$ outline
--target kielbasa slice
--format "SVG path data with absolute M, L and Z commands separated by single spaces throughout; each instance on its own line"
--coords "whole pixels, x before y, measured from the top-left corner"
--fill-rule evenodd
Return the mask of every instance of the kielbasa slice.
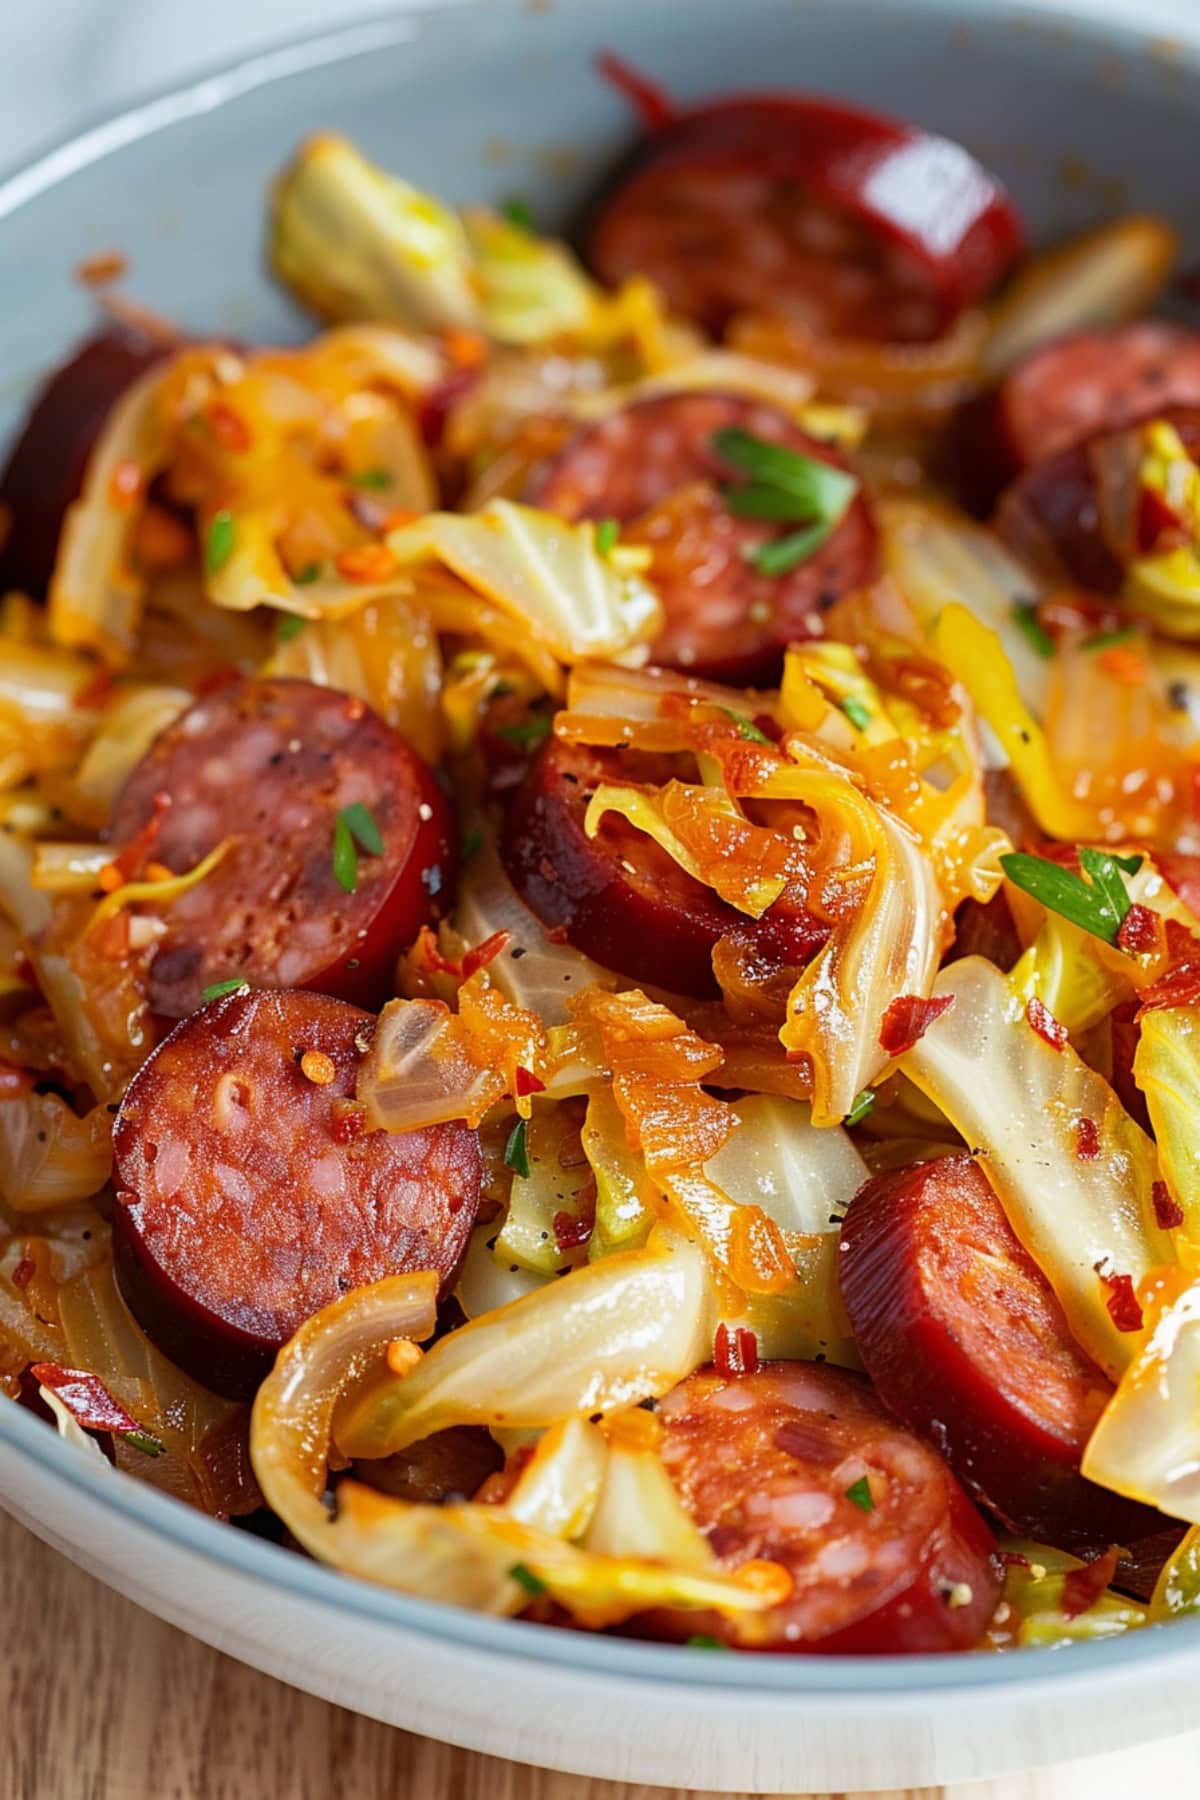
M 85 342 L 69 360 L 52 373 L 36 395 L 23 430 L 0 477 L 0 502 L 8 528 L 0 546 L 0 590 L 17 589 L 40 599 L 45 596 L 53 570 L 65 513 L 81 491 L 87 464 L 112 407 L 127 387 L 171 351 L 171 344 L 125 326 L 113 325 Z
M 336 999 L 303 992 L 242 991 L 214 1002 L 176 1027 L 145 1063 L 126 1092 L 114 1128 L 114 1248 L 119 1286 L 133 1314 L 164 1353 L 212 1390 L 238 1397 L 252 1393 L 280 1347 L 308 1317 L 344 1292 L 395 1273 L 435 1269 L 443 1295 L 452 1284 L 478 1210 L 483 1167 L 476 1133 L 457 1121 L 404 1133 L 364 1132 L 354 1096 L 357 1072 L 375 1024 L 372 1016 Z
M 759 95 L 732 98 L 669 115 L 643 138 L 592 219 L 586 247 L 593 267 L 610 284 L 635 275 L 648 276 L 664 293 L 672 310 L 718 334 L 738 311 L 779 315 L 798 320 L 822 337 L 911 342 L 930 341 L 997 281 L 1020 245 L 1023 227 L 1002 188 L 963 148 L 914 127 L 856 108 L 802 96 Z
M 650 577 L 664 605 L 666 623 L 652 647 L 654 661 L 708 679 L 739 685 L 770 684 L 778 679 L 787 643 L 822 633 L 821 612 L 844 593 L 873 579 L 877 563 L 876 534 L 868 506 L 860 490 L 825 543 L 789 572 L 776 576 L 759 573 L 746 558 L 758 548 L 798 529 L 795 524 L 736 518 L 723 502 L 722 489 L 742 479 L 713 446 L 714 433 L 732 426 L 840 470 L 849 467 L 838 451 L 809 437 L 776 408 L 735 396 L 692 391 L 635 403 L 583 429 L 533 477 L 526 497 L 534 504 L 573 520 L 614 518 L 624 526 L 623 540 L 653 550 Z
M 127 779 L 114 805 L 108 834 L 117 847 L 131 843 L 158 820 L 151 855 L 177 874 L 191 868 L 228 837 L 235 842 L 206 879 L 171 902 L 148 966 L 147 987 L 152 1009 L 170 1017 L 182 1017 L 199 1006 L 204 988 L 236 977 L 264 987 L 312 987 L 366 1004 L 387 997 L 396 956 L 447 898 L 454 866 L 448 806 L 428 769 L 397 733 L 356 697 L 298 680 L 242 680 L 227 683 L 199 699 L 159 736 Z M 339 814 L 365 807 L 382 843 L 382 851 L 352 850 L 353 892 L 338 877 L 334 854 Z
M 595 749 L 550 739 L 511 798 L 500 845 L 504 866 L 517 892 L 545 924 L 561 929 L 569 942 L 601 964 L 630 978 L 679 994 L 714 998 L 719 992 L 712 968 L 713 947 L 728 932 L 754 939 L 771 965 L 803 965 L 826 939 L 829 930 L 810 915 L 778 902 L 757 921 L 750 921 L 680 867 L 658 844 L 619 815 L 606 814 L 594 839 L 587 836 L 583 822 L 590 798 L 600 782 L 648 782 L 663 776 L 655 758 Z
M 665 1636 L 709 1632 L 730 1643 L 778 1651 L 837 1653 L 911 1653 L 967 1649 L 978 1641 L 990 1618 L 1001 1589 L 991 1533 L 939 1456 L 890 1417 L 862 1378 L 844 1370 L 802 1362 L 770 1363 L 754 1375 L 726 1378 L 707 1368 L 687 1379 L 661 1402 L 657 1414 L 664 1428 L 662 1458 L 682 1501 L 727 1570 L 755 1558 L 780 1563 L 793 1578 L 793 1593 L 765 1617 L 765 1639 L 754 1624 L 742 1629 L 716 1615 L 655 1615 L 647 1626 Z
M 845 1218 L 839 1263 L 841 1289 L 862 1360 L 881 1398 L 908 1426 L 934 1441 L 969 1491 L 1013 1530 L 1065 1548 L 1085 1549 L 1132 1543 L 1162 1529 L 1161 1515 L 1087 1481 L 1078 1471 L 1083 1449 L 1111 1393 L 1111 1385 L 1070 1334 L 1061 1306 L 1042 1273 L 1018 1241 L 985 1175 L 969 1157 L 953 1156 L 876 1174 L 858 1192 Z

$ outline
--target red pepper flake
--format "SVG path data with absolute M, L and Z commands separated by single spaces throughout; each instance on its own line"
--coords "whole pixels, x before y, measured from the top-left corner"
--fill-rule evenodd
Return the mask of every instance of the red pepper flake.
M 349 549 L 336 556 L 337 571 L 349 582 L 361 585 L 373 585 L 387 582 L 397 571 L 396 557 L 384 543 L 367 543 Z
M 1069 1620 L 1091 1609 L 1111 1584 L 1116 1571 L 1119 1555 L 1118 1547 L 1112 1546 L 1105 1551 L 1091 1558 L 1078 1568 L 1070 1570 L 1064 1578 L 1060 1608 Z
M 1131 1275 L 1104 1273 L 1101 1265 L 1097 1265 L 1097 1272 L 1102 1283 L 1108 1291 L 1106 1302 L 1107 1309 L 1117 1330 L 1123 1332 L 1139 1332 L 1143 1326 L 1143 1313 Z
M 523 1066 L 517 1066 L 515 1076 L 515 1093 L 517 1098 L 544 1091 L 546 1083 L 535 1074 Z
M 424 397 L 418 412 L 418 425 L 424 445 L 436 449 L 443 441 L 450 412 L 469 393 L 478 380 L 478 370 L 459 366 Z
M 26 1256 L 21 1258 L 13 1268 L 11 1279 L 13 1285 L 19 1289 L 24 1289 L 30 1282 L 36 1273 L 36 1262 L 31 1258 Z
M 676 108 L 663 88 L 639 72 L 623 59 L 612 52 L 607 51 L 597 54 L 595 65 L 599 74 L 632 103 L 639 120 L 645 131 L 654 132 L 672 122 L 676 116 Z
M 144 871 L 160 834 L 164 818 L 172 803 L 172 795 L 167 791 L 161 790 L 153 796 L 151 815 L 146 824 L 132 840 L 118 852 L 100 873 L 101 877 L 99 884 L 104 891 L 113 891 L 116 887 L 137 879 Z M 114 881 L 107 871 L 116 871 L 118 879 Z
M 1164 922 L 1169 965 L 1158 980 L 1142 991 L 1140 998 L 1139 1019 L 1147 1012 L 1161 1008 L 1186 1006 L 1200 1003 L 1200 942 L 1178 921 L 1169 919 Z
M 1033 1030 L 1055 1050 L 1062 1051 L 1068 1040 L 1067 1028 L 1053 1016 L 1036 994 L 1028 1002 L 1026 1012 L 1027 1021 Z
M 593 1183 L 580 1191 L 576 1211 L 561 1210 L 555 1213 L 553 1220 L 553 1229 L 556 1246 L 564 1252 L 580 1247 L 589 1241 L 594 1227 L 595 1219 L 596 1189 Z
M 1143 556 L 1182 546 L 1190 535 L 1186 522 L 1157 489 L 1143 486 L 1140 490 L 1136 508 L 1134 533 L 1138 552 Z
M 217 400 L 207 409 L 206 417 L 214 437 L 221 448 L 232 454 L 244 454 L 253 447 L 254 436 L 244 417 L 226 402 Z
M 129 459 L 122 459 L 114 465 L 109 484 L 109 498 L 112 505 L 121 510 L 129 510 L 134 506 L 142 493 L 144 483 L 143 472 L 137 463 Z
M 545 934 L 549 942 L 556 944 L 565 944 L 568 940 L 565 926 L 557 925 L 548 929 Z
M 465 979 L 489 965 L 508 945 L 512 933 L 506 930 L 499 930 L 466 953 L 462 960 L 462 972 Z
M 1083 1116 L 1077 1122 L 1075 1136 L 1075 1153 L 1078 1160 L 1091 1161 L 1096 1159 L 1100 1152 L 1100 1142 L 1099 1131 L 1095 1120 L 1087 1116 Z
M 1031 1561 L 1024 1553 L 1001 1549 L 997 1553 L 1002 1564 L 1008 1567 L 1017 1567 L 1029 1570 L 1033 1567 Z
M 883 1017 L 878 1039 L 880 1046 L 890 1058 L 902 1055 L 917 1043 L 931 1024 L 948 1011 L 954 1002 L 954 995 L 948 995 L 925 998 L 907 995 L 899 997 L 890 1003 Z
M 104 669 L 98 669 L 76 692 L 72 700 L 72 707 L 81 710 L 89 710 L 104 704 L 112 693 L 115 685 L 111 673 Z
M 90 1372 L 68 1368 L 50 1362 L 42 1362 L 31 1365 L 30 1373 L 39 1384 L 52 1390 L 81 1426 L 89 1430 L 114 1432 L 120 1435 L 141 1431 L 139 1424 L 113 1396 L 98 1377 Z
M 366 1109 L 359 1103 L 345 1098 L 332 1102 L 330 1127 L 335 1143 L 345 1146 L 355 1142 L 364 1132 L 366 1120 Z
M 1135 901 L 1130 907 L 1118 931 L 1116 939 L 1117 946 L 1125 953 L 1136 956 L 1150 953 L 1158 948 L 1160 941 L 1160 926 L 1157 913 Z
M 1171 1230 L 1183 1225 L 1185 1216 L 1183 1209 L 1172 1196 L 1165 1181 L 1157 1180 L 1152 1184 L 1152 1202 L 1156 1223 L 1161 1230 Z
M 433 973 L 445 974 L 456 980 L 465 980 L 492 962 L 506 947 L 512 934 L 506 930 L 497 931 L 467 952 L 458 960 L 444 956 L 438 945 L 435 933 L 425 926 L 420 935 L 420 956 L 425 968 Z M 526 1092 L 538 1091 L 530 1087 Z
M 74 272 L 75 279 L 82 285 L 93 288 L 109 285 L 123 278 L 128 270 L 128 259 L 120 252 L 110 251 L 96 254 L 83 260 L 76 265 Z
M 759 1368 L 758 1343 L 755 1332 L 742 1327 L 732 1330 L 722 1321 L 717 1327 L 714 1339 L 713 1364 L 724 1378 L 734 1378 L 756 1374 Z

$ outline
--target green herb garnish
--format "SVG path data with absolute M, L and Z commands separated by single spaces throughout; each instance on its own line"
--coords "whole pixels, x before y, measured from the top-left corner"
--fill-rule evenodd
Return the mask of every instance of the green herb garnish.
M 1136 873 L 1129 866 L 1133 858 L 1118 859 L 1108 853 L 1083 847 L 1079 852 L 1081 867 L 1091 881 L 1042 857 L 1017 851 L 999 858 L 1007 878 L 1047 908 L 1105 942 L 1113 943 L 1132 903 L 1121 877 L 1121 871 Z
M 231 977 L 205 986 L 201 991 L 201 1001 L 205 1004 L 248 987 L 248 983 L 242 977 Z
M 1096 634 L 1084 640 L 1082 647 L 1087 651 L 1096 652 L 1128 642 L 1139 634 L 1135 625 L 1126 625 Z
M 354 894 L 357 890 L 357 853 L 350 827 L 340 811 L 335 820 L 332 859 L 333 874 L 338 883 L 347 893 Z
M 618 542 L 620 530 L 619 522 L 613 518 L 605 518 L 596 523 L 594 535 L 595 548 L 600 556 L 607 556 Z
M 123 1434 L 126 1442 L 149 1457 L 159 1457 L 165 1453 L 165 1445 L 159 1440 L 150 1434 L 139 1430 Z
M 530 1167 L 527 1146 L 527 1121 L 522 1118 L 517 1121 L 507 1141 L 504 1157 L 504 1164 L 524 1179 L 530 1176 Z
M 831 535 L 838 521 L 821 521 L 778 539 L 756 546 L 750 551 L 748 559 L 757 572 L 768 577 L 778 577 L 788 573 L 808 560 Z
M 340 814 L 359 847 L 368 854 L 379 855 L 383 853 L 383 840 L 377 823 L 369 808 L 360 801 L 344 807 Z
M 869 707 L 858 696 L 848 695 L 839 702 L 840 708 L 855 728 L 864 732 L 871 724 L 873 715 Z
M 747 740 L 769 746 L 770 741 L 760 728 L 751 721 L 733 709 L 725 707 L 719 708 L 737 727 L 741 736 Z
M 472 826 L 463 837 L 460 852 L 460 862 L 465 863 L 479 850 L 483 842 L 483 832 L 479 826 Z
M 804 528 L 748 550 L 747 558 L 759 573 L 772 577 L 787 574 L 819 549 L 840 522 L 859 488 L 855 477 L 833 465 L 760 438 L 732 426 L 712 434 L 711 447 L 738 471 L 752 478 L 744 485 L 724 490 L 726 507 L 735 517 L 802 524 Z
M 345 477 L 347 484 L 357 489 L 380 490 L 390 487 L 393 480 L 392 473 L 387 468 L 375 467 L 347 473 Z
M 280 618 L 277 629 L 277 637 L 279 642 L 285 644 L 294 640 L 304 628 L 307 622 L 302 616 L 293 614 L 285 614 Z
M 1036 604 L 1029 602 L 1021 602 L 1014 605 L 1013 612 L 1014 621 L 1034 651 L 1042 658 L 1049 659 L 1055 655 L 1055 642 L 1038 621 Z
M 523 748 L 537 748 L 550 736 L 552 729 L 552 718 L 547 714 L 532 714 L 529 718 L 511 724 L 498 727 L 498 735 Z
M 215 514 L 210 524 L 205 544 L 204 559 L 206 572 L 211 575 L 220 571 L 228 562 L 233 554 L 236 538 L 236 531 L 232 513 L 223 509 Z
M 314 561 L 308 564 L 292 578 L 294 585 L 304 586 L 314 584 L 321 576 L 321 563 Z
M 868 1478 L 864 1476 L 858 1479 L 845 1490 L 846 1497 L 861 1510 L 869 1513 L 875 1509 Z
M 703 1650 L 720 1650 L 725 1647 L 718 1638 L 709 1634 L 692 1634 L 684 1640 L 685 1647 Z
M 873 1090 L 865 1089 L 856 1096 L 843 1122 L 846 1127 L 854 1126 L 862 1122 L 871 1112 L 875 1103 L 875 1094 Z
M 525 1564 L 518 1562 L 511 1566 L 507 1572 L 510 1578 L 517 1582 L 524 1590 L 532 1596 L 541 1595 L 547 1591 L 545 1583 L 531 1570 Z
M 517 196 L 504 202 L 501 207 L 502 216 L 511 224 L 521 230 L 533 234 L 535 229 L 531 209 L 526 201 Z

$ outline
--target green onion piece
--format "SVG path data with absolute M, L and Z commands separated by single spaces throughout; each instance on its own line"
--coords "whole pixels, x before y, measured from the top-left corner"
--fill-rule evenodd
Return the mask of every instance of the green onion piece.
M 1138 636 L 1138 628 L 1131 624 L 1096 634 L 1084 640 L 1082 647 L 1088 651 L 1094 652 L 1125 643 Z
M 1111 859 L 1119 868 L 1130 875 L 1136 875 L 1144 864 L 1145 859 L 1143 855 L 1137 853 L 1124 857 L 1118 856 L 1114 854 Z
M 839 703 L 842 711 L 856 729 L 864 731 L 871 725 L 873 715 L 869 707 L 857 696 L 847 695 Z
M 846 1497 L 850 1500 L 861 1510 L 869 1513 L 875 1509 L 868 1478 L 864 1476 L 859 1478 L 845 1490 Z
M 307 622 L 302 616 L 293 614 L 285 614 L 280 618 L 277 629 L 277 638 L 280 643 L 288 643 L 294 640 L 304 628 Z
M 531 210 L 527 202 L 519 197 L 514 197 L 502 203 L 501 210 L 502 216 L 511 224 L 520 229 L 532 234 L 535 229 Z
M 211 575 L 219 572 L 229 561 L 235 548 L 236 531 L 232 513 L 226 510 L 216 512 L 211 522 L 205 545 L 204 559 L 206 572 Z
M 165 1453 L 165 1445 L 159 1440 L 150 1434 L 139 1430 L 125 1433 L 124 1437 L 126 1442 L 146 1455 L 152 1457 L 159 1457 Z
M 1109 854 L 1085 846 L 1079 849 L 1080 866 L 1104 896 L 1120 925 L 1131 907 L 1131 901 L 1122 878 L 1122 874 L 1114 858 Z
M 527 1147 L 527 1121 L 522 1118 L 517 1121 L 507 1141 L 504 1158 L 505 1165 L 523 1178 L 529 1178 L 530 1168 Z
M 352 894 L 357 891 L 357 854 L 353 836 L 343 813 L 339 812 L 335 820 L 332 860 L 333 872 L 336 880 L 345 891 Z
M 749 560 L 758 573 L 770 577 L 778 577 L 788 573 L 808 560 L 825 542 L 836 527 L 836 521 L 819 521 L 798 531 L 757 546 L 749 553 Z
M 319 562 L 313 561 L 308 564 L 292 578 L 293 584 L 303 586 L 310 585 L 319 580 L 321 573 L 321 566 Z
M 751 483 L 742 486 L 725 488 L 722 495 L 727 511 L 736 517 L 792 523 L 813 520 L 813 509 L 809 500 L 786 489 L 761 483 Z
M 721 707 L 720 711 L 726 715 L 737 727 L 741 736 L 747 740 L 769 746 L 770 741 L 760 728 L 751 721 L 731 708 Z
M 391 486 L 393 480 L 392 473 L 386 468 L 376 467 L 346 473 L 345 478 L 347 484 L 358 489 L 381 490 Z
M 1035 652 L 1047 660 L 1055 655 L 1055 644 L 1052 638 L 1039 623 L 1035 604 L 1031 602 L 1021 602 L 1014 605 L 1013 612 L 1014 621 Z
M 498 728 L 498 735 L 523 748 L 537 748 L 550 736 L 552 729 L 552 719 L 549 714 L 532 714 L 528 719 L 512 723 Z
M 1116 859 L 1105 853 L 1083 849 L 1080 853 L 1082 867 L 1093 877 L 1091 882 L 1049 860 L 1021 851 L 1001 856 L 1000 862 L 1007 878 L 1050 910 L 1104 941 L 1113 943 L 1130 904 L 1129 897 L 1120 878 Z M 1098 880 L 1096 870 L 1101 864 L 1108 865 Z
M 859 488 L 855 476 L 824 461 L 757 437 L 737 427 L 727 427 L 712 434 L 712 447 L 725 461 L 763 486 L 787 492 L 806 504 L 802 517 L 833 520 L 840 517 Z
M 242 977 L 232 977 L 208 985 L 201 990 L 201 1001 L 205 1004 L 243 989 L 248 988 L 248 983 Z
M 361 850 L 372 855 L 383 854 L 383 840 L 377 823 L 369 808 L 361 802 L 356 802 L 342 809 L 340 815 Z
M 481 848 L 483 841 L 483 832 L 479 826 L 473 826 L 467 831 L 462 840 L 460 855 L 460 862 L 465 863 Z
M 620 530 L 619 522 L 613 518 L 606 518 L 599 521 L 595 527 L 594 540 L 597 553 L 606 557 L 618 542 Z
M 703 1650 L 720 1650 L 726 1648 L 719 1639 L 709 1634 L 692 1634 L 684 1640 L 685 1647 Z
M 540 1595 L 546 1592 L 546 1584 L 531 1570 L 525 1564 L 518 1562 L 511 1566 L 507 1572 L 510 1578 L 514 1580 L 532 1596 Z
M 865 1089 L 856 1096 L 843 1122 L 845 1126 L 851 1127 L 861 1123 L 871 1112 L 875 1103 L 875 1094 L 873 1090 Z

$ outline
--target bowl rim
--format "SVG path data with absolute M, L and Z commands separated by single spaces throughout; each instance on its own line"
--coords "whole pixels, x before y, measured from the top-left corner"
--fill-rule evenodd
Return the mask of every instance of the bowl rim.
M 805 1694 L 830 1702 L 892 1699 L 896 1703 L 959 1693 L 1008 1697 L 1106 1680 L 1135 1667 L 1143 1674 L 1163 1659 L 1200 1658 L 1199 1621 L 1182 1620 L 1067 1649 L 1032 1648 L 1017 1654 L 878 1656 L 683 1654 L 684 1647 L 567 1631 L 416 1598 L 349 1576 L 200 1512 L 106 1463 L 87 1456 L 30 1411 L 12 1402 L 0 1405 L 0 1446 L 75 1490 L 79 1495 L 191 1555 L 303 1602 L 486 1655 L 554 1666 L 557 1673 L 718 1691 L 792 1704 Z M 267 47 L 150 94 L 65 134 L 0 176 L 0 221 L 122 148 L 290 77 L 380 53 L 423 35 L 450 32 L 458 10 L 478 7 L 479 0 L 419 0 L 399 13 L 373 15 Z M 1062 28 L 1100 48 L 1146 54 L 1162 37 L 1127 18 L 1099 19 L 1059 5 L 991 0 L 990 18 L 1049 29 Z M 892 11 L 961 19 L 961 0 L 875 0 Z M 1172 66 L 1200 79 L 1199 35 L 1173 45 Z M 488 14 L 528 13 L 524 0 L 490 0 Z M 559 0 L 559 5 L 583 12 L 589 0 Z

